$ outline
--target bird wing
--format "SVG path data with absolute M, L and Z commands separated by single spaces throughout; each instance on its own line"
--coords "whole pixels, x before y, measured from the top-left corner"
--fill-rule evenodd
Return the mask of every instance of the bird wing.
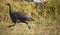
M 15 16 L 19 18 L 25 18 L 30 17 L 28 13 L 22 12 L 16 12 Z

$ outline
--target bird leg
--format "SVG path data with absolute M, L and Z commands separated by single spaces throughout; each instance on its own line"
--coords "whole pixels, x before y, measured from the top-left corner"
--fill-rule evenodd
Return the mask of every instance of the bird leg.
M 23 22 L 26 23 L 29 29 L 31 29 L 27 22 Z
M 10 27 L 15 26 L 15 24 L 13 25 L 7 26 Z

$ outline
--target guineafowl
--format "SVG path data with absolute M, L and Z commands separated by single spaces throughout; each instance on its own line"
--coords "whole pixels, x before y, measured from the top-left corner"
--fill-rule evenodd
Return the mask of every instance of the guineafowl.
M 10 27 L 15 26 L 16 23 L 22 22 L 28 25 L 29 30 L 30 28 L 30 27 L 26 21 L 34 21 L 34 20 L 28 13 L 24 12 L 18 12 L 12 11 L 11 6 L 9 3 L 7 4 L 9 7 L 9 11 L 10 17 L 12 21 L 12 22 L 15 24 L 7 27 Z

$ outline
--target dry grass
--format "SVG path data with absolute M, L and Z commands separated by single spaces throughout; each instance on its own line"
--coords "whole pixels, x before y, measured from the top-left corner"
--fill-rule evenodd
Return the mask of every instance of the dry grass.
M 55 15 L 51 15 L 51 14 L 46 15 L 46 12 L 42 13 L 45 14 L 41 16 L 37 14 L 39 13 L 36 12 L 36 9 L 34 9 L 34 5 L 35 7 L 34 3 L 30 2 L 32 3 L 28 2 L 30 3 L 26 2 L 15 2 L 12 0 L 2 0 L 4 1 L 0 0 L 0 35 L 60 35 L 60 15 L 56 13 L 58 13 L 56 10 Z M 8 5 L 7 7 L 6 3 L 10 3 L 12 7 L 12 10 L 15 11 L 20 11 L 18 12 L 23 11 L 28 12 L 31 16 L 32 14 L 32 17 L 36 20 L 34 21 L 28 22 L 30 27 L 32 28 L 30 29 L 28 29 L 28 26 L 24 23 L 20 23 L 16 24 L 16 26 L 10 28 L 6 27 L 13 24 L 10 18 L 8 10 Z M 33 6 L 30 5 L 31 3 L 32 5 Z M 25 5 L 24 6 L 24 4 L 25 4 Z M 29 6 L 29 7 L 28 8 L 28 6 Z M 58 10 L 58 9 L 57 8 L 57 10 Z M 59 10 L 59 12 L 60 12 L 60 11 Z

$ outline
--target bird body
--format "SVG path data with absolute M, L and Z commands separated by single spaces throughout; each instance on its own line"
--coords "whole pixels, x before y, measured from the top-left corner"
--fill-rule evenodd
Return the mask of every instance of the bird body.
M 21 22 L 28 24 L 27 25 L 29 24 L 25 21 L 32 21 L 30 20 L 34 21 L 34 19 L 32 19 L 30 15 L 28 13 L 24 12 L 16 12 L 12 11 L 10 4 L 6 4 L 9 6 L 9 12 L 11 19 L 14 24 Z M 28 27 L 30 28 L 29 25 Z M 12 26 L 14 26 L 13 24 Z M 11 27 L 10 25 L 9 27 Z
M 32 20 L 28 13 L 22 12 L 15 12 L 12 14 L 10 14 L 11 18 L 14 23 L 19 22 L 23 22 Z M 13 16 L 12 17 L 12 15 L 13 15 Z

